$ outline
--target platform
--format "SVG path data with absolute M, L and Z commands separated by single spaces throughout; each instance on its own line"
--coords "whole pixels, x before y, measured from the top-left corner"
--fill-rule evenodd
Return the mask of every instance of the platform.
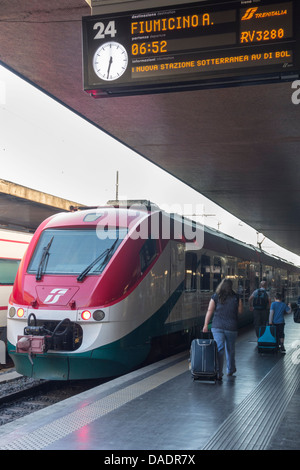
M 22 375 L 18 373 L 14 370 L 12 369 L 6 370 L 8 371 L 2 370 L 0 372 L 0 383 L 7 382 L 13 380 L 17 378 L 22 377 Z
M 237 372 L 235 377 L 224 376 L 223 382 L 214 384 L 193 381 L 188 366 L 188 353 L 182 353 L 123 376 L 13 422 L 0 427 L 0 450 L 61 450 L 105 450 L 109 451 L 150 450 L 155 451 L 182 450 L 275 450 L 300 449 L 300 430 L 299 415 L 300 393 L 300 326 L 294 323 L 291 314 L 286 319 L 286 354 L 261 355 L 257 353 L 255 333 L 252 329 L 242 333 L 238 337 L 236 351 Z

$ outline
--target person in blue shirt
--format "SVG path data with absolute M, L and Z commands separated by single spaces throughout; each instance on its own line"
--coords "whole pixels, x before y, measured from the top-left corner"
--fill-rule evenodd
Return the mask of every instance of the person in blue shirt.
M 271 303 L 269 319 L 269 324 L 272 325 L 272 324 L 276 326 L 276 333 L 280 349 L 283 354 L 285 352 L 284 343 L 284 328 L 285 324 L 284 317 L 285 313 L 291 313 L 291 308 L 290 304 L 286 305 L 282 300 L 282 295 L 278 292 L 275 297 L 275 301 Z

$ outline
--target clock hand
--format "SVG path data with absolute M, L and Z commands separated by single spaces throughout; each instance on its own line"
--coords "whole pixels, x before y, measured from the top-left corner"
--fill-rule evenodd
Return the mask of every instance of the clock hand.
M 113 59 L 111 55 L 109 62 L 109 64 L 107 74 L 107 79 L 109 76 L 110 69 L 113 61 Z

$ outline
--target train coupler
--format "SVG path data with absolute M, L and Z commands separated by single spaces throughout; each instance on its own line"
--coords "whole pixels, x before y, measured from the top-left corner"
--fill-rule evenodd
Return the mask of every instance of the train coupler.
M 27 354 L 30 362 L 33 366 L 32 354 L 42 354 L 46 352 L 48 348 L 46 342 L 48 337 L 44 336 L 22 335 L 21 337 L 19 334 L 16 346 L 16 353 Z
M 19 334 L 16 346 L 16 352 L 18 353 L 37 354 L 43 354 L 47 349 L 46 341 L 46 337 L 44 336 L 22 335 L 21 337 Z

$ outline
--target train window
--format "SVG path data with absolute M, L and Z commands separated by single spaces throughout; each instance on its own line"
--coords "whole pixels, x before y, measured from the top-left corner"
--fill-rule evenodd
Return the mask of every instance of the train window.
M 215 291 L 219 283 L 221 282 L 222 278 L 222 265 L 221 258 L 217 257 L 214 257 L 213 274 L 214 272 L 213 279 L 213 290 Z
M 140 251 L 140 259 L 141 271 L 142 273 L 146 270 L 153 260 L 157 254 L 156 241 L 155 239 L 151 239 L 149 238 L 144 244 L 141 250 Z
M 20 262 L 20 260 L 12 259 L 0 259 L 0 285 L 13 285 L 16 275 Z
M 210 257 L 206 255 L 202 255 L 201 258 L 201 274 L 200 289 L 203 290 L 210 290 Z
M 106 228 L 106 230 L 86 229 L 53 229 L 45 230 L 41 235 L 36 248 L 31 259 L 28 269 L 29 274 L 38 274 L 41 270 L 41 262 L 43 262 L 42 269 L 42 274 L 81 274 L 85 271 L 85 275 L 98 274 L 102 272 L 122 240 L 126 235 L 127 229 Z
M 195 291 L 197 287 L 197 257 L 196 253 L 187 252 L 185 258 L 185 290 L 188 291 Z
M 83 222 L 94 222 L 101 218 L 106 213 L 102 212 L 98 212 L 96 213 L 92 213 L 88 214 L 84 217 Z
M 227 266 L 227 276 L 234 276 L 235 274 L 235 268 L 231 266 Z

